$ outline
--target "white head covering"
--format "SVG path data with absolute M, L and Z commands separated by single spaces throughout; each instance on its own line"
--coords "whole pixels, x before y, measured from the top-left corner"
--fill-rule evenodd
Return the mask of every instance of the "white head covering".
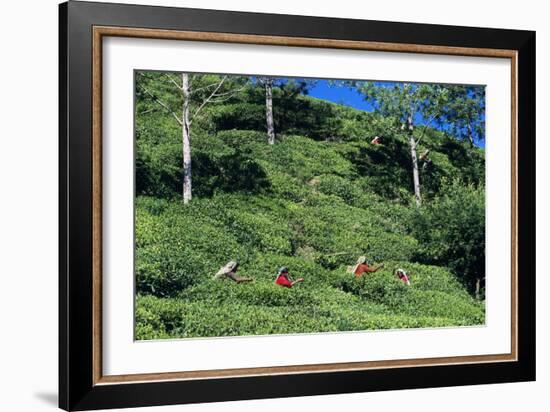
M 238 265 L 238 262 L 234 261 L 230 261 L 217 272 L 215 276 L 217 277 L 225 275 L 235 270 Z
M 359 265 L 364 264 L 368 264 L 367 257 L 365 256 L 360 256 L 357 260 L 356 264 L 352 266 L 348 266 L 348 272 L 351 273 L 355 273 Z

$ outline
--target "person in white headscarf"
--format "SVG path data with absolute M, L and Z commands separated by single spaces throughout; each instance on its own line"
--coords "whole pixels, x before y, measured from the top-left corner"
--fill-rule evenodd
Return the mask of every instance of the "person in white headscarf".
M 238 283 L 242 283 L 254 281 L 252 278 L 240 277 L 236 275 L 239 265 L 238 261 L 230 261 L 224 266 L 214 275 L 214 279 L 217 280 L 230 279 Z
M 349 266 L 347 272 L 354 274 L 357 278 L 361 277 L 365 273 L 373 273 L 384 267 L 383 263 L 375 267 L 370 265 L 368 261 L 366 256 L 360 256 L 354 266 Z
M 396 277 L 409 286 L 411 285 L 409 278 L 407 274 L 404 269 L 398 268 L 395 272 Z

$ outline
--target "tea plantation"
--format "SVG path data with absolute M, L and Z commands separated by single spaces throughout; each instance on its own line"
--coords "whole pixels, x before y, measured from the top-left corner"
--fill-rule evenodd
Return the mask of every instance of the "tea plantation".
M 299 95 L 284 101 L 283 91 L 274 89 L 277 138 L 275 145 L 267 145 L 261 93 L 252 87 L 222 105 L 211 105 L 193 125 L 191 140 L 193 175 L 193 200 L 184 206 L 181 198 L 182 172 L 181 127 L 151 99 L 138 94 L 136 114 L 136 198 L 135 203 L 136 339 L 151 339 L 340 331 L 480 325 L 485 322 L 484 299 L 475 299 L 472 279 L 482 277 L 484 256 L 484 151 L 434 129 L 427 129 L 421 148 L 430 150 L 431 162 L 421 172 L 425 203 L 420 208 L 414 204 L 407 142 L 404 136 L 387 132 L 389 120 L 377 115 Z M 252 283 L 237 284 L 229 280 L 212 280 L 213 275 L 230 260 L 240 261 L 239 275 L 254 278 Z M 357 279 L 345 270 L 364 254 L 373 263 L 384 263 L 384 269 Z M 287 265 L 293 278 L 304 277 L 304 282 L 290 289 L 273 284 L 278 267 Z M 395 268 L 404 268 L 411 278 L 410 288 L 394 277 Z M 383 136 L 383 145 L 370 145 L 371 136 Z

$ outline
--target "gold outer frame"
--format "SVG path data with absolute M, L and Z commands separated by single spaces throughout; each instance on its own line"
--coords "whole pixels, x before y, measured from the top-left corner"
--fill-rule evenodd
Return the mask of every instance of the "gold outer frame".
M 517 123 L 517 51 L 513 50 L 376 42 L 293 37 L 168 30 L 105 26 L 94 26 L 92 50 L 92 106 L 92 163 L 93 209 L 92 213 L 93 251 L 92 273 L 93 279 L 93 384 L 98 385 L 176 380 L 207 379 L 267 375 L 312 373 L 410 367 L 517 361 L 518 352 L 517 319 L 518 286 L 517 279 L 518 256 L 517 197 L 518 190 L 517 145 L 518 132 Z M 509 354 L 480 355 L 356 362 L 227 369 L 119 375 L 103 375 L 102 370 L 102 170 L 102 41 L 105 36 L 119 37 L 249 44 L 360 50 L 371 51 L 506 58 L 511 60 L 511 145 L 511 226 L 512 232 L 511 249 L 511 350 Z

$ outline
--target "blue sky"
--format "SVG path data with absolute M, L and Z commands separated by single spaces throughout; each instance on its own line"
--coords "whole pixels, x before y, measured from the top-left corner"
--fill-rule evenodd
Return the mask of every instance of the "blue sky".
M 309 95 L 317 98 L 352 107 L 360 110 L 369 111 L 373 111 L 373 106 L 369 103 L 366 102 L 360 93 L 353 89 L 342 87 L 330 87 L 327 80 L 319 80 L 309 91 Z
M 318 80 L 313 87 L 309 89 L 308 94 L 310 96 L 362 110 L 372 112 L 374 109 L 371 103 L 366 102 L 360 93 L 353 89 L 342 87 L 338 87 L 330 86 L 328 80 Z M 485 140 L 480 141 L 475 138 L 475 144 L 481 148 L 485 148 Z M 415 119 L 421 123 L 422 123 L 422 119 Z M 394 82 L 388 82 L 389 86 Z M 444 130 L 444 126 L 439 129 Z

